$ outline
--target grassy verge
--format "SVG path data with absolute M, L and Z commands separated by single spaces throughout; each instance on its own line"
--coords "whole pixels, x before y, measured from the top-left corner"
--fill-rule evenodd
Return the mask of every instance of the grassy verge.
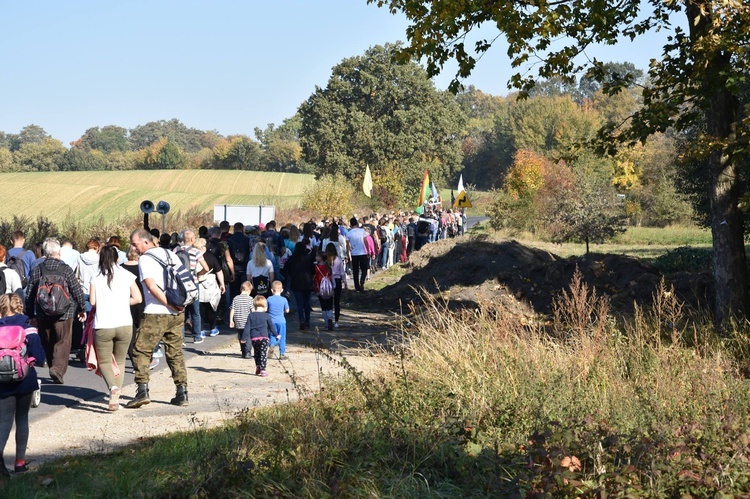
M 638 310 L 633 319 L 619 323 L 608 313 L 608 304 L 575 278 L 568 293 L 558 302 L 549 325 L 527 324 L 492 306 L 455 314 L 428 297 L 401 344 L 392 346 L 379 373 L 367 378 L 339 358 L 350 375 L 337 383 L 326 383 L 326 390 L 301 402 L 246 412 L 224 428 L 152 439 L 105 457 L 68 458 L 44 465 L 38 473 L 13 480 L 3 497 L 133 496 L 368 497 L 515 497 L 686 496 L 711 497 L 750 494 L 750 388 L 739 372 L 747 363 L 750 343 L 742 330 L 720 338 L 699 319 L 691 319 L 669 290 L 661 289 L 651 310 Z
M 590 251 L 597 253 L 617 254 L 630 256 L 650 261 L 654 261 L 659 258 L 676 249 L 688 246 L 697 250 L 710 251 L 712 244 L 710 231 L 694 227 L 686 227 L 677 226 L 664 228 L 638 227 L 631 227 L 623 234 L 606 243 L 600 244 L 591 244 Z M 585 243 L 553 243 L 541 240 L 529 233 L 513 233 L 505 231 L 496 232 L 489 229 L 488 225 L 483 223 L 471 229 L 472 233 L 487 233 L 515 239 L 524 244 L 551 252 L 561 257 L 578 256 L 584 255 L 586 251 Z

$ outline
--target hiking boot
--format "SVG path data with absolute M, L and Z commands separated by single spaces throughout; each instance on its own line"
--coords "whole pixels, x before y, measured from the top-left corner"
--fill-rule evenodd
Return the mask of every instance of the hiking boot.
M 240 343 L 241 355 L 243 359 L 246 359 L 248 356 L 247 347 L 246 343 Z
M 188 406 L 188 392 L 187 387 L 179 384 L 176 388 L 176 396 L 170 400 L 171 405 L 184 406 Z
M 62 375 L 50 369 L 49 374 L 49 375 L 51 379 L 54 384 L 64 384 L 63 377 Z
M 327 323 L 327 329 L 328 331 L 332 331 L 334 328 L 333 322 L 332 320 L 328 320 Z
M 150 403 L 149 392 L 147 383 L 138 383 L 135 398 L 128 402 L 125 407 L 128 408 L 138 408 L 142 406 Z

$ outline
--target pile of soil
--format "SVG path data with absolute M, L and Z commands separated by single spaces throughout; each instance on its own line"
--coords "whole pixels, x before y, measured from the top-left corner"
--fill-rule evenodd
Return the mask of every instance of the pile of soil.
M 624 255 L 590 253 L 584 256 L 562 258 L 550 252 L 529 247 L 514 240 L 493 241 L 486 236 L 439 241 L 428 245 L 412 255 L 412 262 L 403 265 L 409 269 L 399 282 L 386 287 L 376 293 L 368 293 L 358 298 L 362 305 L 394 310 L 420 304 L 420 291 L 433 295 L 440 295 L 452 308 L 475 307 L 482 303 L 499 303 L 512 313 L 528 317 L 551 313 L 553 300 L 568 288 L 574 273 L 579 268 L 585 284 L 610 297 L 613 310 L 623 312 L 632 311 L 634 303 L 649 305 L 663 278 L 668 286 L 673 286 L 677 297 L 694 308 L 708 308 L 712 306 L 713 286 L 712 277 L 707 273 L 695 274 L 683 273 L 663 275 L 653 265 Z

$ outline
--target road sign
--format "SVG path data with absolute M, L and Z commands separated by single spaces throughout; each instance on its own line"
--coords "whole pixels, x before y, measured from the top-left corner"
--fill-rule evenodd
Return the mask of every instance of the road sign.
M 467 193 L 463 190 L 457 197 L 454 204 L 454 208 L 469 208 L 473 206 L 468 197 Z

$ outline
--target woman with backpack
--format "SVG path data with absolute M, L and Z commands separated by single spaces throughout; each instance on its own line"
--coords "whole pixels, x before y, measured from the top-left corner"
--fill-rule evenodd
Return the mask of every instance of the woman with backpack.
M 271 294 L 271 283 L 275 280 L 275 276 L 273 262 L 274 255 L 267 252 L 265 243 L 261 242 L 257 242 L 254 247 L 252 252 L 252 256 L 246 267 L 246 272 L 247 280 L 252 282 L 253 286 L 252 296 L 262 295 L 268 298 Z
M 15 381 L 8 381 L 0 382 L 0 465 L 0 482 L 6 481 L 11 477 L 5 465 L 3 451 L 5 447 L 14 423 L 16 427 L 15 439 L 16 443 L 16 449 L 14 469 L 16 473 L 22 473 L 28 470 L 25 456 L 29 433 L 29 412 L 35 393 L 39 388 L 38 378 L 34 365 L 43 365 L 46 360 L 45 353 L 36 329 L 30 326 L 28 317 L 23 314 L 23 301 L 17 294 L 7 293 L 0 296 L 0 340 L 4 341 L 10 338 L 12 326 L 21 326 L 25 331 L 25 340 L 16 348 L 26 347 L 25 358 L 28 366 L 22 379 Z M 4 359 L 0 357 L 0 364 Z
M 108 409 L 113 412 L 119 409 L 119 395 L 123 385 L 125 360 L 129 349 L 133 333 L 133 319 L 130 307 L 141 303 L 142 296 L 134 275 L 117 264 L 119 257 L 117 248 L 113 245 L 106 245 L 101 249 L 99 261 L 99 271 L 91 280 L 89 286 L 89 303 L 95 308 L 94 321 L 95 348 L 98 366 L 110 395 Z M 119 375 L 115 375 L 113 359 L 119 369 Z

